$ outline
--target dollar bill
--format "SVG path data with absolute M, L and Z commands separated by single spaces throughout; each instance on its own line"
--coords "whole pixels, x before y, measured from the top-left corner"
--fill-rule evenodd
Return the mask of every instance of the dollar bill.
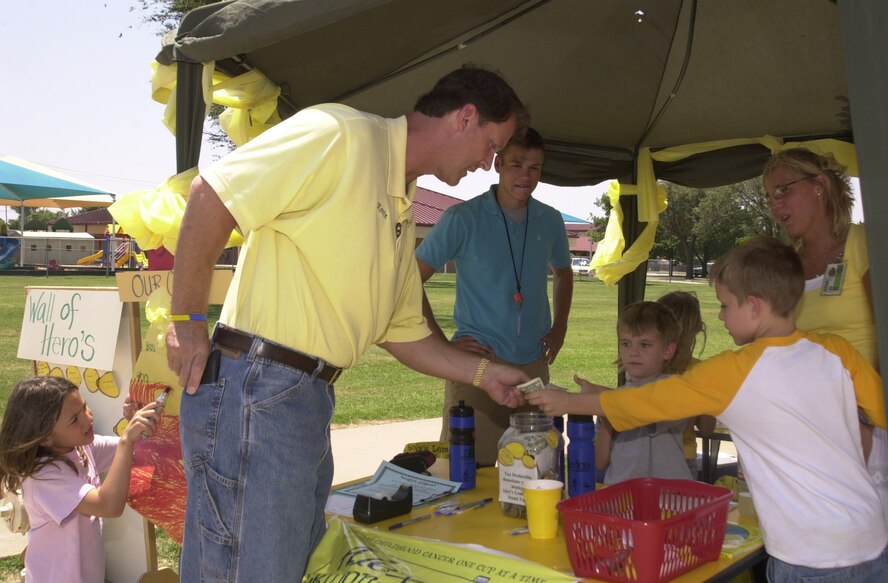
M 545 385 L 539 377 L 537 377 L 525 383 L 517 385 L 517 388 L 522 391 L 522 393 L 526 394 L 545 389 L 546 387 Z

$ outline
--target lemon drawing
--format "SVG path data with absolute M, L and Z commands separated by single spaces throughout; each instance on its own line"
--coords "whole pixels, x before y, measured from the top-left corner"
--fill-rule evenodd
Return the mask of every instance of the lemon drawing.
M 522 462 L 525 467 L 529 469 L 536 467 L 535 461 L 534 457 L 528 454 L 522 457 Z
M 498 456 L 498 460 L 501 465 L 505 466 L 509 466 L 513 465 L 514 461 L 514 457 L 510 451 L 504 447 L 499 450 Z
M 49 372 L 49 376 L 57 377 L 61 378 L 65 378 L 65 375 L 63 371 L 59 367 L 55 367 Z
M 78 387 L 81 385 L 82 379 L 81 373 L 79 368 L 72 365 L 67 367 L 66 372 L 67 379 L 73 384 Z
M 113 429 L 113 433 L 118 436 L 122 436 L 128 424 L 128 420 L 122 417 L 117 423 Z
M 518 459 L 522 458 L 525 455 L 526 451 L 524 447 L 521 443 L 517 442 L 511 442 L 507 444 L 506 443 L 505 448 L 512 454 L 513 458 Z
M 112 372 L 108 371 L 101 375 L 97 380 L 98 390 L 107 397 L 116 398 L 121 394 L 113 379 Z
M 37 376 L 48 376 L 50 369 L 49 364 L 45 361 L 36 361 L 36 370 Z
M 546 437 L 548 445 L 553 448 L 557 448 L 560 434 L 554 430 L 547 431 Z
M 97 370 L 93 368 L 87 368 L 84 372 L 83 376 L 86 386 L 89 391 L 95 393 L 98 389 L 98 382 L 99 374 Z

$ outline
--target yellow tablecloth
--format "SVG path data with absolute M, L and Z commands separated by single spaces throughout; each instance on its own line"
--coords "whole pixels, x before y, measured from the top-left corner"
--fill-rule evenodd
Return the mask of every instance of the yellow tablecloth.
M 391 531 L 403 535 L 415 536 L 462 544 L 476 544 L 517 556 L 566 573 L 573 572 L 568 556 L 563 528 L 559 528 L 558 536 L 549 540 L 535 540 L 526 535 L 511 535 L 513 530 L 526 526 L 526 520 L 505 516 L 498 507 L 498 476 L 496 468 L 483 468 L 477 472 L 477 488 L 455 495 L 464 503 L 491 497 L 495 500 L 486 506 L 453 516 L 437 516 Z M 763 554 L 760 546 L 741 556 L 730 559 L 722 558 L 717 561 L 707 563 L 671 581 L 687 583 L 705 581 L 717 576 L 755 553 Z M 389 525 L 433 512 L 431 507 L 414 508 L 412 513 L 376 523 L 372 527 L 387 531 Z M 735 509 L 729 515 L 729 521 L 737 523 L 739 516 Z M 343 517 L 346 522 L 354 522 L 351 518 Z

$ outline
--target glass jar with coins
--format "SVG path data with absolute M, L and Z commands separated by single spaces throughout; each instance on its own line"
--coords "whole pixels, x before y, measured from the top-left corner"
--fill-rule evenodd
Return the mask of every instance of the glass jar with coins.
M 526 480 L 537 479 L 560 480 L 560 454 L 563 450 L 563 439 L 561 433 L 555 429 L 551 418 L 538 411 L 513 413 L 510 417 L 510 426 L 503 434 L 498 444 L 499 501 L 502 511 L 507 515 L 521 518 L 527 516 L 522 485 Z

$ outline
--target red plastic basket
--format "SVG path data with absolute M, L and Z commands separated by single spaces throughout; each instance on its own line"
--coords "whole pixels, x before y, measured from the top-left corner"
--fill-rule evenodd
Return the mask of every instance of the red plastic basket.
M 728 504 L 733 495 L 730 490 L 695 481 L 642 478 L 630 480 L 559 502 L 558 507 L 562 514 L 569 558 L 576 575 L 613 581 L 633 581 L 658 583 L 669 580 L 706 562 L 718 559 L 726 530 Z

